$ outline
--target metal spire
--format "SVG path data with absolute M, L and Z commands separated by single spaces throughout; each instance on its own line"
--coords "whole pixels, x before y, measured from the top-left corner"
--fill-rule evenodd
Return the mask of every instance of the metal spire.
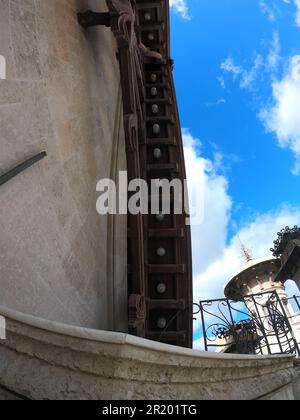
M 253 260 L 252 251 L 245 246 L 241 239 L 239 235 L 237 235 L 240 243 L 241 245 L 242 255 L 244 259 L 245 257 L 246 262 L 248 263 Z

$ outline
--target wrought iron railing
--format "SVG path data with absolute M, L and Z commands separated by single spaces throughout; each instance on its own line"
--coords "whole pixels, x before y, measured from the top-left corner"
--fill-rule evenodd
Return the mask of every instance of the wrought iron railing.
M 300 357 L 300 297 L 294 296 L 288 299 L 279 295 L 275 290 L 274 292 L 248 296 L 241 302 L 235 302 L 227 299 L 204 301 L 194 305 L 194 312 L 195 322 L 200 322 L 202 329 L 199 334 L 204 339 L 204 351 L 213 351 L 221 353 L 230 353 L 259 355 L 278 354 L 293 354 Z

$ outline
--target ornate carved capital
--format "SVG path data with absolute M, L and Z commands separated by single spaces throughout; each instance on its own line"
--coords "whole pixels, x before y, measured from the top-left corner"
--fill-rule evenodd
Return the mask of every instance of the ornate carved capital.
M 130 1 L 128 0 L 107 0 L 107 4 L 111 15 L 112 21 L 112 30 L 117 40 L 119 48 L 126 47 L 134 47 L 134 44 L 136 44 L 136 36 L 135 32 L 136 18 L 135 12 Z
M 145 327 L 146 313 L 146 309 L 145 296 L 132 294 L 129 299 L 129 332 L 135 335 L 142 336 L 144 335 Z
M 127 134 L 127 151 L 131 153 L 137 152 L 138 148 L 138 142 L 139 144 L 138 135 L 138 129 L 139 131 L 138 122 L 138 118 L 137 114 L 132 113 L 134 114 L 130 114 L 124 115 L 124 123 L 125 131 Z

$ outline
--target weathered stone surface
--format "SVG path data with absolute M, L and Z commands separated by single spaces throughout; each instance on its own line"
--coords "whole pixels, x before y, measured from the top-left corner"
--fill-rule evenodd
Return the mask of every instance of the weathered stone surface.
M 114 37 L 109 28 L 94 28 L 85 32 L 77 23 L 77 13 L 89 7 L 99 11 L 105 11 L 105 2 L 78 0 L 0 0 L 0 54 L 5 56 L 7 63 L 7 80 L 0 82 L 0 175 L 43 149 L 48 153 L 47 158 L 0 188 L 0 304 L 34 315 L 75 325 L 106 329 L 112 328 L 127 331 L 125 308 L 127 299 L 126 274 L 126 254 L 126 218 L 121 219 L 112 231 L 110 219 L 96 214 L 96 183 L 101 178 L 107 178 L 118 169 L 126 169 L 124 158 L 124 140 L 119 70 Z M 106 241 L 113 241 L 111 234 L 121 238 L 115 257 Z M 114 320 L 113 304 L 122 308 L 120 320 Z M 108 299 L 108 293 L 118 286 L 115 302 Z M 115 268 L 112 274 L 111 263 Z
M 1 307 L 0 314 L 6 317 L 7 325 L 7 340 L 0 342 L 0 385 L 30 399 L 81 399 L 92 400 L 103 399 L 190 400 L 218 400 L 293 399 L 293 382 L 296 376 L 293 357 L 289 356 L 258 357 L 252 356 L 220 355 L 209 353 L 203 353 L 153 342 L 119 333 L 102 332 L 59 324 L 16 313 Z
M 259 400 L 266 401 L 294 401 L 295 399 L 293 388 L 291 385 L 287 385 L 278 389 L 274 392 L 263 397 L 259 398 Z
M 9 391 L 5 389 L 3 389 L 0 385 L 0 401 L 9 401 L 18 400 L 22 400 L 22 398 L 15 395 Z
M 9 8 L 10 0 L 0 0 L 0 11 L 1 9 L 0 18 L 0 54 L 4 56 L 6 60 L 7 72 L 7 79 L 15 79 L 15 66 L 13 54 L 12 42 L 10 34 L 10 12 Z M 0 105 L 1 103 L 1 92 L 0 94 Z
M 297 376 L 294 382 L 293 389 L 294 395 L 296 400 L 300 400 L 300 361 L 298 358 L 295 362 L 295 367 L 297 375 Z

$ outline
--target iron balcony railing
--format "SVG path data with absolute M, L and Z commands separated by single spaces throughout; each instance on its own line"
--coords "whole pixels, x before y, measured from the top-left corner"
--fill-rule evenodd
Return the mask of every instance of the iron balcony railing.
M 194 305 L 194 321 L 201 324 L 201 328 L 196 328 L 198 335 L 204 342 L 204 350 L 222 353 L 252 354 L 257 355 L 282 354 L 293 354 L 300 358 L 300 297 L 296 296 L 287 299 L 275 291 L 245 297 L 242 302 L 236 302 L 226 299 L 202 301 Z

